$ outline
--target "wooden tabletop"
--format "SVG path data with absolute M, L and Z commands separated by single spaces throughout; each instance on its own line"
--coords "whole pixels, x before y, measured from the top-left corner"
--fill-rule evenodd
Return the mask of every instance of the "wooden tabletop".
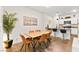
M 42 30 L 44 31 L 34 32 L 26 34 L 26 37 L 29 37 L 27 36 L 34 38 L 40 36 L 44 34 L 50 33 L 52 31 L 48 30 Z

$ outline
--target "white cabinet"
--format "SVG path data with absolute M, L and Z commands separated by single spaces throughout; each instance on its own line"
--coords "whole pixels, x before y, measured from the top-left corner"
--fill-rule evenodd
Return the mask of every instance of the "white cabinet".
M 59 20 L 59 24 L 63 24 L 61 25 L 59 25 L 61 30 L 62 26 L 64 29 L 64 26 L 66 30 L 66 28 L 70 29 L 71 33 L 70 34 L 78 35 L 78 22 L 79 22 L 78 18 L 72 18 L 68 19 L 61 19 Z M 68 35 L 69 33 L 65 36 L 68 37 L 70 36 Z M 68 30 L 67 29 L 67 31 L 68 31 Z
M 71 34 L 73 34 L 77 35 L 78 30 L 77 32 L 77 30 L 79 29 L 75 28 L 71 28 Z
M 77 18 L 72 18 L 71 20 L 71 24 L 77 24 Z

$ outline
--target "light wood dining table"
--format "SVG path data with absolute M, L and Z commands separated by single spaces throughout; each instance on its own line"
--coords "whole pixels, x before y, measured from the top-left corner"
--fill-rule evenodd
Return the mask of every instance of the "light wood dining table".
M 36 32 L 28 33 L 24 35 L 27 39 L 27 37 L 35 38 L 44 34 L 50 33 L 52 31 L 50 30 L 41 30 L 43 31 Z
M 25 37 L 26 38 L 31 37 L 33 42 L 33 51 L 35 51 L 35 38 L 36 38 L 43 35 L 43 34 L 47 34 L 53 32 L 50 30 L 44 30 L 40 31 L 35 31 L 31 33 L 28 33 L 24 35 Z

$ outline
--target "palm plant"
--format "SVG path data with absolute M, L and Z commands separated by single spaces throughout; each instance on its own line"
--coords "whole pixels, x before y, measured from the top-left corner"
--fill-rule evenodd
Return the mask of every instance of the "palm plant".
M 10 39 L 10 35 L 15 25 L 16 21 L 17 20 L 15 16 L 17 14 L 15 13 L 8 13 L 6 10 L 5 13 L 3 15 L 3 28 L 4 32 L 7 34 L 7 38 L 8 42 Z

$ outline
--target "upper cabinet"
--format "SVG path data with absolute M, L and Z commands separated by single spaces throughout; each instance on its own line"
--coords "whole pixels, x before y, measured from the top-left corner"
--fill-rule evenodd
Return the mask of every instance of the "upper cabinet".
M 71 18 L 69 19 L 61 19 L 57 22 L 60 24 L 65 24 L 63 25 L 70 24 L 78 24 L 78 22 L 79 22 L 77 18 Z

